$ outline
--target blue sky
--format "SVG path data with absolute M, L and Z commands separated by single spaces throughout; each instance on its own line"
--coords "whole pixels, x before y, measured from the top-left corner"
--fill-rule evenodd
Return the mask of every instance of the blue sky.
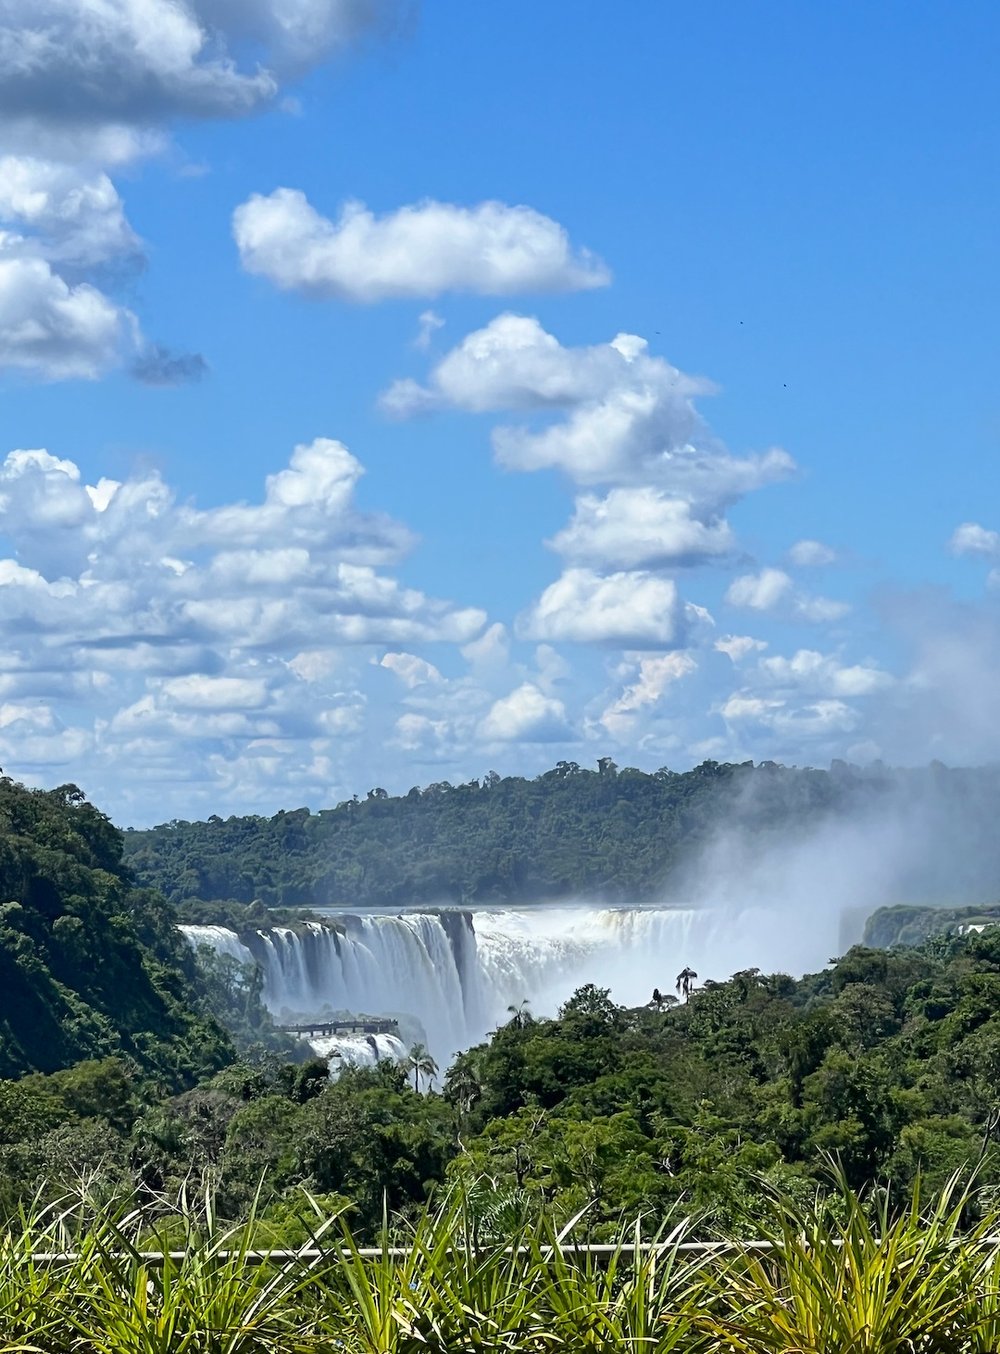
M 0 766 L 32 784 L 74 780 L 123 823 L 332 803 L 355 792 L 547 768 L 559 759 L 681 769 L 705 758 L 984 762 L 1000 754 L 996 364 L 1000 17 L 990 5 L 630 4 L 353 0 L 8 0 L 0 6 L 0 617 Z

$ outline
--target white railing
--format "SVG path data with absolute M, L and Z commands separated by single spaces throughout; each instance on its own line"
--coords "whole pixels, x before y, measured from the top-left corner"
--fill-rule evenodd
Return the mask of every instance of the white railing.
M 616 1255 L 623 1259 L 636 1254 L 670 1255 L 676 1253 L 711 1255 L 739 1254 L 743 1252 L 781 1250 L 782 1243 L 763 1239 L 713 1241 L 614 1243 L 568 1243 L 557 1246 L 549 1244 L 535 1248 L 524 1246 L 504 1249 L 504 1254 L 577 1255 L 610 1258 Z M 220 1262 L 239 1257 L 246 1265 L 305 1263 L 311 1265 L 339 1254 L 345 1257 L 356 1255 L 366 1260 L 391 1259 L 406 1260 L 414 1251 L 407 1246 L 363 1247 L 352 1250 L 332 1246 L 328 1248 L 279 1249 L 256 1251 L 217 1251 L 212 1257 Z M 131 1259 L 154 1268 L 169 1260 L 180 1264 L 191 1252 L 179 1250 L 170 1252 L 155 1251 L 116 1252 L 115 1259 Z M 44 1266 L 75 1262 L 84 1257 L 79 1251 L 35 1253 L 31 1258 L 34 1263 Z M 946 1244 L 957 1249 L 967 1244 L 979 1249 L 1000 1245 L 1000 1235 L 967 1241 L 957 1237 Z M 465 1254 L 464 1248 L 451 1247 L 446 1253 Z M 842 1241 L 835 1239 L 824 1244 L 837 1248 L 843 1245 Z

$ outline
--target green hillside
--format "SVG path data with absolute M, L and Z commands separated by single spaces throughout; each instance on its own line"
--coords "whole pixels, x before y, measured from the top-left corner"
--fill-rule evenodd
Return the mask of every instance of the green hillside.
M 72 785 L 46 791 L 29 789 L 0 776 L 0 1076 L 10 1077 L 29 1072 L 54 1072 L 81 1060 L 121 1056 L 168 1088 L 179 1089 L 218 1068 L 233 1057 L 230 1042 L 214 1020 L 195 1011 L 195 971 L 192 956 L 176 931 L 172 909 L 159 894 L 133 886 L 122 860 L 122 834 Z
M 330 1203 L 349 1200 L 357 1236 L 375 1237 L 386 1203 L 395 1219 L 411 1216 L 453 1182 L 496 1181 L 496 1207 L 560 1224 L 588 1203 L 587 1234 L 600 1239 L 640 1212 L 654 1221 L 676 1208 L 695 1209 L 712 1228 L 742 1228 L 774 1190 L 805 1201 L 825 1179 L 831 1153 L 858 1189 L 880 1181 L 899 1199 L 920 1175 L 934 1185 L 977 1162 L 984 1185 L 1000 1185 L 998 1070 L 1000 1063 L 1000 927 L 969 936 L 935 935 L 912 949 L 854 949 L 822 972 L 800 979 L 750 970 L 696 988 L 685 1004 L 664 996 L 639 1009 L 621 1008 L 600 986 L 581 988 L 552 1019 L 521 1007 L 485 1042 L 438 1070 L 415 1048 L 405 1064 L 345 1070 L 332 1082 L 324 1059 L 290 1063 L 291 1048 L 268 1042 L 256 974 L 231 963 L 201 972 L 175 930 L 173 905 L 156 892 L 134 886 L 122 862 L 122 835 L 72 787 L 37 792 L 0 779 L 0 965 L 0 1214 L 42 1189 L 56 1199 L 86 1171 L 90 1182 L 155 1209 L 196 1181 L 212 1181 L 223 1216 L 237 1220 L 257 1206 L 276 1237 L 302 1241 L 304 1189 Z M 360 824 L 359 840 L 398 843 L 397 827 L 422 812 L 440 824 L 471 820 L 475 795 L 484 839 L 531 803 L 550 826 L 590 801 L 627 822 L 623 806 L 637 799 L 634 823 L 653 823 L 649 805 L 659 793 L 698 838 L 722 811 L 781 839 L 798 798 L 806 824 L 885 789 L 852 775 L 711 767 L 679 777 L 564 770 L 552 777 L 369 800 L 331 813 L 172 826 L 160 835 L 177 844 L 244 832 L 246 847 L 269 841 L 272 880 L 317 861 L 319 834 Z M 280 855 L 274 844 L 288 818 L 295 824 L 299 849 Z M 244 1054 L 239 1060 L 215 1018 L 228 1020 Z M 970 783 L 958 772 L 948 791 Z M 975 819 L 964 796 L 962 821 Z
M 880 867 L 881 842 L 870 837 L 884 822 L 885 851 L 894 850 L 903 890 L 898 901 L 957 905 L 1000 896 L 1000 842 L 994 829 L 1000 809 L 1000 772 L 991 768 L 950 770 L 937 764 L 917 770 L 862 769 L 835 762 L 831 770 L 707 762 L 687 772 L 644 772 L 602 759 L 595 770 L 564 762 L 534 779 L 494 775 L 456 786 L 441 782 L 393 798 L 380 788 L 316 813 L 304 807 L 267 816 L 212 817 L 206 822 L 177 821 L 125 835 L 126 859 L 139 880 L 185 906 L 189 919 L 238 920 L 225 904 L 274 908 L 343 903 L 359 907 L 446 903 L 477 904 L 576 897 L 639 902 L 697 882 L 700 853 L 722 835 L 734 834 L 756 851 L 800 845 L 814 829 L 840 822 L 864 839 L 872 870 Z M 838 867 L 856 856 L 854 839 L 831 845 Z
M 971 927 L 976 928 L 1000 924 L 1000 904 L 985 903 L 958 907 L 940 907 L 905 905 L 901 904 L 877 909 L 866 921 L 863 938 L 865 944 L 888 949 L 894 945 L 915 946 L 935 935 L 960 932 Z

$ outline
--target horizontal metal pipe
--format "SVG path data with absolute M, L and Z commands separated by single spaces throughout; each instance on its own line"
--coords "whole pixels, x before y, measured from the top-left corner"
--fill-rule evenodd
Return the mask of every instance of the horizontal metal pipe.
M 539 1248 L 543 1255 L 551 1256 L 556 1253 L 600 1257 L 620 1256 L 624 1258 L 636 1253 L 666 1255 L 678 1252 L 709 1255 L 781 1249 L 781 1244 L 758 1238 L 736 1241 L 698 1241 L 674 1243 L 651 1242 L 620 1245 L 610 1243 L 551 1245 Z M 223 1261 L 238 1257 L 248 1266 L 268 1264 L 312 1263 L 339 1255 L 346 1257 L 355 1253 L 364 1259 L 376 1260 L 386 1258 L 404 1260 L 413 1253 L 412 1248 L 399 1246 L 358 1248 L 357 1253 L 341 1248 L 255 1251 L 247 1252 L 219 1251 L 214 1258 Z M 120 1260 L 134 1259 L 153 1268 L 160 1266 L 166 1261 L 183 1262 L 189 1251 L 143 1251 L 132 1254 L 118 1252 L 113 1258 Z M 83 1257 L 79 1251 L 37 1252 L 30 1257 L 33 1263 L 43 1266 L 74 1263 Z M 966 1243 L 958 1239 L 947 1244 L 957 1247 L 967 1243 L 980 1248 L 1000 1245 L 1000 1236 L 993 1236 Z M 530 1247 L 507 1248 L 503 1254 L 532 1254 Z M 464 1253 L 461 1248 L 450 1248 L 447 1253 Z M 838 1247 L 844 1243 L 835 1240 L 826 1244 Z

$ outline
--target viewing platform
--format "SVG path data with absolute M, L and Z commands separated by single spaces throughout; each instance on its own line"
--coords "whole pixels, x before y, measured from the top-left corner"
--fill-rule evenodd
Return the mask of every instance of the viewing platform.
M 387 1018 L 360 1019 L 353 1020 L 329 1021 L 317 1021 L 288 1025 L 280 1025 L 276 1027 L 287 1033 L 311 1037 L 332 1037 L 339 1034 L 353 1034 L 374 1035 L 381 1034 L 398 1035 L 398 1021 Z

